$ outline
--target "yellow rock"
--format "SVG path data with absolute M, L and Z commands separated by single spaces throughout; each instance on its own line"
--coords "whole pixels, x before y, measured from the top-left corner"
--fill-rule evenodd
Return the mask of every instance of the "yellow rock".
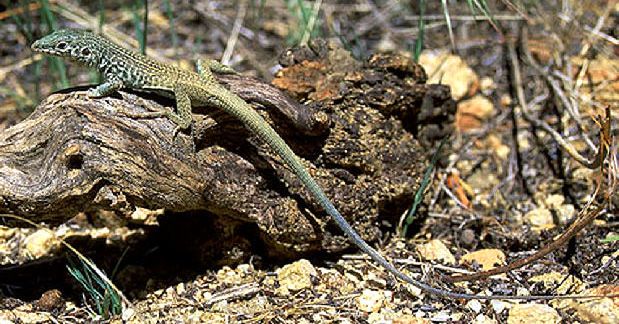
M 24 246 L 27 254 L 35 259 L 50 254 L 51 251 L 59 247 L 60 242 L 54 235 L 50 230 L 44 229 L 39 229 L 25 239 Z
M 431 261 L 440 261 L 444 263 L 451 264 L 455 264 L 456 261 L 454 256 L 444 244 L 439 240 L 432 240 L 424 244 L 418 244 L 416 247 L 417 252 L 426 260 Z
M 505 264 L 506 256 L 501 250 L 497 249 L 484 249 L 468 253 L 463 256 L 460 261 L 461 264 L 473 264 L 474 262 L 482 266 L 482 270 L 489 270 L 498 266 Z
M 525 214 L 524 219 L 525 223 L 529 224 L 534 231 L 540 231 L 553 228 L 555 226 L 553 217 L 551 211 L 545 208 L 538 208 L 533 210 L 532 210 Z
M 477 74 L 458 56 L 444 52 L 440 53 L 424 51 L 419 58 L 419 63 L 423 66 L 429 77 L 427 84 L 438 83 L 448 85 L 451 89 L 452 95 L 455 100 L 459 100 L 465 96 L 474 94 L 478 91 L 480 82 Z
M 355 299 L 357 306 L 361 311 L 369 313 L 374 313 L 379 311 L 382 307 L 385 300 L 385 294 L 379 290 L 375 290 L 365 289 L 360 296 Z
M 514 306 L 510 309 L 507 321 L 508 324 L 530 324 L 534 323 L 545 324 L 561 323 L 561 317 L 555 309 L 547 305 L 541 304 L 519 304 Z
M 309 261 L 304 259 L 302 259 L 293 263 L 286 265 L 277 271 L 278 279 L 281 288 L 292 291 L 297 291 L 312 287 L 312 277 L 317 277 L 317 271 Z

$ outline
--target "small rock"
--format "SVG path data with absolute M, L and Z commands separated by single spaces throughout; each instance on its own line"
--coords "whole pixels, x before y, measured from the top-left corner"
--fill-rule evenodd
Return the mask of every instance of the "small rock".
M 390 36 L 386 34 L 385 36 L 381 38 L 377 45 L 377 52 L 391 52 L 397 49 L 397 46 L 393 40 Z
M 10 228 L 6 226 L 2 225 L 0 225 L 0 240 L 7 240 L 11 238 L 16 232 L 17 230 L 14 228 Z
M 484 249 L 468 253 L 463 256 L 460 261 L 461 264 L 471 264 L 475 263 L 481 265 L 483 271 L 489 270 L 501 265 L 505 264 L 506 256 L 501 250 L 497 249 Z
M 444 263 L 451 264 L 455 264 L 455 258 L 446 246 L 439 240 L 434 239 L 424 244 L 420 244 L 416 245 L 416 250 L 425 260 L 430 261 L 440 261 Z
M 510 147 L 502 143 L 501 139 L 498 136 L 494 135 L 489 135 L 486 140 L 488 145 L 492 150 L 496 156 L 500 159 L 504 161 L 508 158 L 511 151 Z
M 25 238 L 24 245 L 27 255 L 28 255 L 35 259 L 39 258 L 46 255 L 50 254 L 50 252 L 58 247 L 60 243 L 59 241 L 50 230 L 44 229 L 40 229 Z
M 453 322 L 459 322 L 465 317 L 464 313 L 460 312 L 455 312 L 457 313 L 453 313 L 450 317 L 450 321 Z
M 431 324 L 430 320 L 414 316 L 415 315 L 411 315 L 405 314 L 407 315 L 402 315 L 398 317 L 393 319 L 393 324 Z
M 502 107 L 510 107 L 513 101 L 510 95 L 508 94 L 502 94 L 499 99 L 499 103 L 501 106 Z
M 561 224 L 566 224 L 571 221 L 575 214 L 576 213 L 574 205 L 570 204 L 565 204 L 565 196 L 557 194 L 552 194 L 547 197 L 544 201 L 544 203 L 548 209 L 554 211 L 557 216 L 558 220 Z
M 525 223 L 531 225 L 531 229 L 539 232 L 543 230 L 551 229 L 555 226 L 553 218 L 551 211 L 545 208 L 539 208 L 532 210 L 525 214 L 524 219 Z
M 292 291 L 298 291 L 312 287 L 312 277 L 317 277 L 317 271 L 309 261 L 304 259 L 302 259 L 291 264 L 286 265 L 280 269 L 277 270 L 277 274 L 280 287 Z
M 488 92 L 492 90 L 496 89 L 496 85 L 491 77 L 486 77 L 488 76 L 484 77 L 483 77 L 480 82 L 480 89 L 485 92 Z
M 176 287 L 176 293 L 179 297 L 180 296 L 184 295 L 186 291 L 185 284 L 181 282 Z
M 518 133 L 517 137 L 517 141 L 518 145 L 523 151 L 530 150 L 532 146 L 530 139 L 534 136 L 529 132 L 525 130 L 523 131 Z
M 122 321 L 125 323 L 129 323 L 131 319 L 133 319 L 136 314 L 136 312 L 133 308 L 129 307 L 124 307 L 121 314 Z
M 517 304 L 510 309 L 507 320 L 507 324 L 526 324 L 537 323 L 542 324 L 559 323 L 561 322 L 561 318 L 556 310 L 548 305 L 540 304 Z
M 146 225 L 159 226 L 158 220 L 158 216 L 164 215 L 164 209 L 151 210 L 146 208 L 136 207 L 136 209 L 130 214 L 130 218 L 135 221 L 139 221 Z
M 474 244 L 476 240 L 476 235 L 474 230 L 468 228 L 461 231 L 459 238 L 461 244 L 465 247 L 473 247 Z
M 481 311 L 482 307 L 481 303 L 477 300 L 473 299 L 474 300 L 469 300 L 466 305 L 466 307 L 470 309 L 472 311 L 477 314 L 478 313 Z
M 15 309 L 13 310 L 0 310 L 0 323 L 4 324 L 7 323 L 52 323 L 57 322 L 50 313 L 44 312 L 35 312 L 31 309 Z
M 584 285 L 581 280 L 571 275 L 566 275 L 556 272 L 550 272 L 540 275 L 534 276 L 528 279 L 529 282 L 534 283 L 542 283 L 544 288 L 555 290 L 557 294 L 565 294 L 577 292 L 581 292 L 584 288 Z
M 457 129 L 463 132 L 478 129 L 484 124 L 482 123 L 492 116 L 494 111 L 494 104 L 488 99 L 481 95 L 476 95 L 475 97 L 462 101 L 457 105 L 456 122 Z
M 40 310 L 50 312 L 64 307 L 64 300 L 60 291 L 56 289 L 45 291 L 38 300 L 34 302 L 35 307 Z
M 508 304 L 502 301 L 498 300 L 491 300 L 490 303 L 495 313 L 498 314 L 502 313 L 510 304 Z
M 613 323 L 619 323 L 619 300 L 611 298 L 600 298 L 598 299 L 594 299 L 570 300 L 566 300 L 568 308 L 575 310 L 577 316 L 585 322 L 610 324 Z M 612 295 L 619 294 L 619 285 L 602 285 L 597 287 L 583 291 L 581 295 Z
M 345 295 L 350 294 L 358 290 L 358 286 L 351 281 L 346 279 L 348 278 L 343 275 L 335 269 L 321 269 L 320 274 L 321 281 L 315 287 L 316 291 L 323 293 L 330 293 L 333 291 L 338 291 L 340 294 Z
M 249 264 L 239 264 L 237 267 L 237 271 L 243 274 L 249 274 L 253 272 L 253 266 Z
M 450 311 L 442 310 L 435 314 L 431 317 L 431 321 L 436 322 L 446 322 L 451 320 L 451 315 L 450 317 L 449 312 Z
M 445 52 L 435 52 L 425 51 L 420 55 L 419 62 L 428 74 L 429 78 L 426 84 L 434 84 L 441 83 L 450 87 L 452 95 L 455 100 L 459 100 L 465 96 L 470 96 L 476 93 L 479 88 L 479 78 L 475 72 L 458 56 L 449 54 Z
M 564 204 L 555 209 L 557 215 L 558 221 L 562 224 L 566 224 L 570 222 L 574 217 L 576 215 L 576 211 L 574 205 L 570 204 Z
M 491 318 L 486 316 L 483 314 L 478 314 L 472 323 L 475 324 L 493 324 L 497 323 L 497 321 Z
M 547 207 L 551 209 L 555 209 L 561 206 L 565 201 L 565 197 L 562 195 L 556 194 L 552 194 L 547 197 L 544 202 Z
M 385 300 L 385 296 L 382 291 L 376 290 L 365 289 L 360 296 L 355 299 L 357 306 L 360 310 L 364 312 L 371 313 L 378 312 L 382 307 Z

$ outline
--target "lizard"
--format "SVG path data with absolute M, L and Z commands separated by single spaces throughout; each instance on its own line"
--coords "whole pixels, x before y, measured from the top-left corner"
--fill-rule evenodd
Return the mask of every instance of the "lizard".
M 152 59 L 140 53 L 123 47 L 102 36 L 86 30 L 74 29 L 60 29 L 35 41 L 30 47 L 33 51 L 55 56 L 64 57 L 83 65 L 99 70 L 103 76 L 103 83 L 87 91 L 87 96 L 92 98 L 103 97 L 123 88 L 152 91 L 173 96 L 176 101 L 176 112 L 172 110 L 146 113 L 150 117 L 167 117 L 181 130 L 190 128 L 192 124 L 192 106 L 212 106 L 220 109 L 238 119 L 246 128 L 269 146 L 295 174 L 306 188 L 354 244 L 374 261 L 383 267 L 397 278 L 412 285 L 429 294 L 445 298 L 462 299 L 495 299 L 548 300 L 562 298 L 577 298 L 608 297 L 599 296 L 563 295 L 559 296 L 539 295 L 495 295 L 487 296 L 454 292 L 436 287 L 405 274 L 399 270 L 360 236 L 339 212 L 304 166 L 301 160 L 263 117 L 246 102 L 217 82 L 213 73 L 231 73 L 232 69 L 215 61 L 197 62 L 198 73 L 184 69 Z

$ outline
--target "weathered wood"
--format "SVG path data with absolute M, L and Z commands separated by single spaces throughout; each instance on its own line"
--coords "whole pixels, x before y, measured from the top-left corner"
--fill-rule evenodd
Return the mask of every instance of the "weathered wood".
M 304 251 L 321 249 L 340 250 L 346 247 L 345 240 L 295 177 L 269 149 L 246 132 L 235 119 L 207 107 L 195 109 L 195 132 L 173 135 L 175 124 L 163 118 L 135 119 L 122 112 L 133 114 L 151 110 L 172 109 L 174 101 L 150 94 L 120 91 L 116 96 L 96 99 L 86 98 L 85 90 L 49 95 L 26 120 L 0 134 L 0 212 L 19 214 L 34 221 L 63 222 L 80 211 L 106 209 L 128 214 L 136 207 L 161 208 L 174 212 L 203 211 L 214 217 L 257 224 L 268 246 L 283 250 Z M 446 87 L 425 85 L 423 71 L 407 60 L 396 56 L 375 56 L 364 66 L 339 50 L 322 46 L 314 62 L 304 61 L 288 66 L 278 75 L 275 84 L 302 100 L 310 100 L 306 106 L 297 104 L 276 89 L 250 78 L 232 75 L 220 76 L 221 81 L 246 100 L 266 106 L 269 113 L 263 112 L 299 155 L 308 161 L 307 166 L 339 209 L 366 239 L 372 240 L 381 235 L 376 220 L 382 216 L 393 223 L 409 205 L 426 162 L 429 142 L 450 132 L 454 106 Z M 308 86 L 298 93 L 299 85 Z

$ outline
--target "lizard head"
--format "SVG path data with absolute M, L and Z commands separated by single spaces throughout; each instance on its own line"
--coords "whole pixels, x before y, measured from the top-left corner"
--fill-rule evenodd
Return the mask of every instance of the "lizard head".
M 104 39 L 100 36 L 94 34 L 88 31 L 75 29 L 60 29 L 34 42 L 31 46 L 33 51 L 56 56 L 66 57 L 90 66 L 96 65 L 100 60 L 101 52 L 95 49 Z

